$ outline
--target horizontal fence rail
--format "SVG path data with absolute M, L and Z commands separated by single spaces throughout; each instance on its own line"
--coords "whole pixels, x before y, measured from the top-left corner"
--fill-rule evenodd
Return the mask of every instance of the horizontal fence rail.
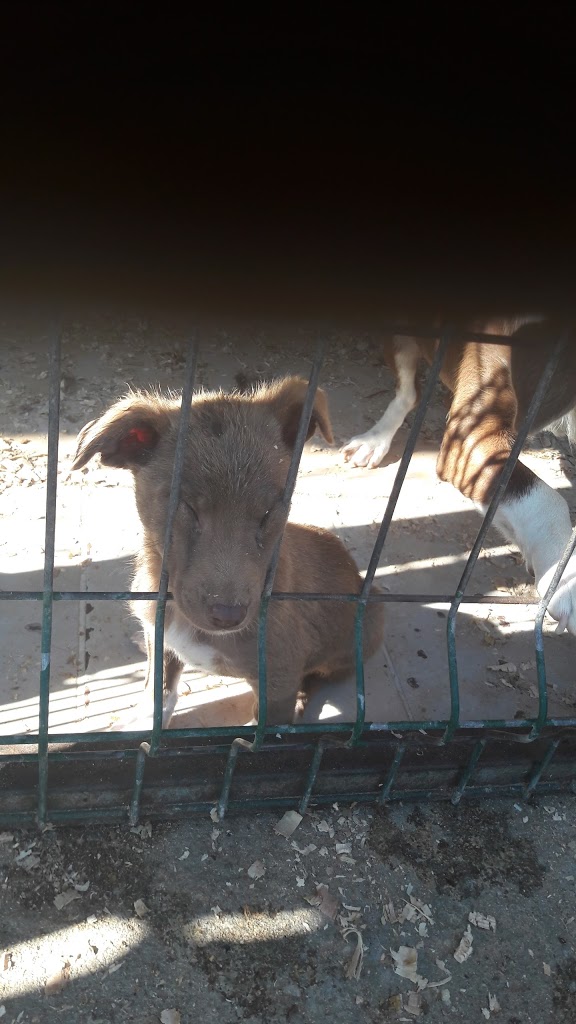
M 0 736 L 0 824 L 103 821 L 136 823 L 141 818 L 173 818 L 216 810 L 218 814 L 256 808 L 296 808 L 303 814 L 309 806 L 349 800 L 380 805 L 393 800 L 460 800 L 498 795 L 518 798 L 576 788 L 576 717 L 548 717 L 548 689 L 543 641 L 545 611 L 576 543 L 576 528 L 546 596 L 534 604 L 538 712 L 533 718 L 461 720 L 457 635 L 458 612 L 462 604 L 527 604 L 511 594 L 494 596 L 466 592 L 488 530 L 567 340 L 562 333 L 551 339 L 549 358 L 476 538 L 455 593 L 370 594 L 402 488 L 449 344 L 459 336 L 456 328 L 428 329 L 394 328 L 396 334 L 439 339 L 385 509 L 360 594 L 288 593 L 273 590 L 280 545 L 276 545 L 263 588 L 258 626 L 259 716 L 257 726 L 173 729 L 162 729 L 164 618 L 170 595 L 167 559 L 178 502 L 199 345 L 195 337 L 189 341 L 183 378 L 179 426 L 168 502 L 161 575 L 158 592 L 55 590 L 54 584 L 60 384 L 60 328 L 53 327 L 50 348 L 45 554 L 42 590 L 0 590 L 0 602 L 37 601 L 42 603 L 38 731 Z M 52 620 L 54 602 L 156 601 L 153 723 L 148 731 L 49 733 Z M 266 725 L 267 691 L 266 634 L 271 601 L 301 601 L 343 601 L 355 603 L 356 711 L 354 722 Z M 422 721 L 366 721 L 362 644 L 365 611 L 369 602 L 447 606 L 446 634 L 450 712 L 447 718 Z M 327 346 L 321 338 L 315 348 L 304 405 L 282 500 L 288 514 Z M 465 333 L 468 340 L 509 343 L 510 337 Z

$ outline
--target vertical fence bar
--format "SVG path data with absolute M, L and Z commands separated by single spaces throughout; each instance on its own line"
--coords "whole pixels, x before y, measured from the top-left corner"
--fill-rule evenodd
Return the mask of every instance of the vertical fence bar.
M 446 743 L 450 740 L 459 724 L 460 707 L 455 630 L 457 612 L 481 550 L 485 536 L 493 520 L 517 462 L 523 446 L 530 431 L 539 407 L 558 364 L 559 358 L 567 340 L 568 332 L 563 332 L 556 342 L 544 370 L 505 464 L 464 569 L 447 617 L 447 640 L 451 709 L 450 718 L 445 731 L 442 742 Z
M 140 811 L 140 803 L 141 795 L 144 779 L 146 763 L 146 758 L 150 751 L 150 745 L 146 742 L 142 742 L 137 752 L 135 768 L 133 789 L 129 812 L 129 825 L 134 826 L 138 823 Z
M 458 806 L 467 785 L 485 748 L 487 743 L 487 739 L 481 739 L 475 745 L 471 753 L 468 763 L 463 771 L 460 779 L 451 797 L 451 802 L 454 806 Z
M 447 347 L 451 337 L 450 332 L 446 329 L 441 332 L 439 343 L 427 377 L 421 400 L 416 411 L 403 454 L 399 465 L 358 599 L 355 623 L 356 695 L 356 719 L 348 744 L 352 746 L 356 745 L 363 731 L 365 718 L 365 698 L 363 648 L 363 629 L 366 606 L 375 574 L 401 490 L 428 407 L 435 386 L 437 382 Z
M 243 749 L 248 751 L 252 749 L 253 744 L 241 738 L 235 738 L 231 744 L 229 749 L 221 792 L 217 805 L 217 810 L 219 819 L 223 819 L 227 810 L 232 780 L 239 752 Z
M 561 741 L 559 740 L 552 740 L 549 745 L 546 753 L 541 762 L 535 763 L 529 779 L 524 789 L 523 794 L 524 799 L 528 798 L 534 791 L 539 783 L 542 775 L 551 762 Z
M 61 334 L 60 323 L 51 327 L 51 336 L 49 359 L 48 444 L 46 499 L 46 513 L 43 584 L 40 687 L 39 698 L 38 785 L 37 817 L 40 824 L 46 822 L 48 777 L 48 734 L 53 606 L 53 582 L 55 547 L 56 509 L 59 437 Z
M 152 756 L 156 754 L 160 741 L 162 726 L 163 698 L 163 664 L 164 626 L 168 587 L 168 562 L 174 521 L 179 502 L 181 478 L 185 454 L 185 444 L 190 415 L 197 356 L 197 342 L 195 336 L 189 343 L 186 362 L 178 429 L 164 537 L 164 543 L 155 619 L 154 650 L 154 708 L 153 725 L 148 753 Z
M 256 751 L 263 741 L 266 726 L 267 704 L 267 668 L 266 645 L 268 610 L 283 537 L 279 537 L 267 572 L 260 604 L 258 631 L 259 700 L 257 728 L 250 748 Z M 317 343 L 293 451 L 287 475 L 282 501 L 286 521 L 287 520 L 313 407 L 326 347 L 326 340 L 320 339 Z
M 406 750 L 406 743 L 400 742 L 397 746 L 395 751 L 393 760 L 378 798 L 378 804 L 383 805 L 389 798 Z
M 324 752 L 330 740 L 326 737 L 321 737 L 318 742 L 315 749 L 310 767 L 304 792 L 299 805 L 298 810 L 301 815 L 305 814 L 312 795 L 313 788 L 320 766 Z

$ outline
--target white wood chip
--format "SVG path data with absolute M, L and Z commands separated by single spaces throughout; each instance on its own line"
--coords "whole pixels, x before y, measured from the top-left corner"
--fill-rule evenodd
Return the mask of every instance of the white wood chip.
M 480 912 L 473 911 L 469 913 L 468 918 L 469 922 L 480 929 L 496 931 L 496 919 L 491 915 L 485 915 Z
M 150 912 L 150 908 L 147 907 L 143 900 L 137 899 L 134 903 L 134 909 L 136 913 L 139 918 L 143 918 L 146 914 Z
M 255 880 L 259 879 L 265 875 L 266 869 L 264 865 L 261 860 L 255 860 L 246 871 L 249 877 Z
M 364 954 L 364 947 L 362 935 L 356 928 L 348 928 L 342 933 L 346 941 L 350 935 L 355 935 L 357 940 L 357 944 L 353 954 L 345 970 L 345 978 L 359 980 L 361 974 Z
M 397 951 L 390 949 L 391 955 L 395 963 L 394 972 L 399 976 L 414 982 L 420 987 L 426 987 L 428 981 L 418 974 L 417 969 L 417 962 L 418 954 L 415 948 L 401 945 Z
M 164 1009 L 160 1015 L 160 1020 L 161 1024 L 181 1024 L 181 1016 L 179 1011 L 175 1009 Z
M 54 904 L 57 909 L 61 910 L 74 900 L 81 898 L 81 894 L 74 890 L 66 890 L 68 891 L 58 894 L 54 899 Z
M 473 937 L 470 926 L 468 924 L 466 931 L 465 931 L 458 947 L 453 955 L 455 960 L 460 963 L 464 962 L 468 959 L 472 952 L 472 947 Z
M 421 997 L 419 992 L 412 991 L 408 994 L 408 998 L 404 1004 L 405 1011 L 415 1016 L 420 1016 L 421 1012 Z
M 274 827 L 274 831 L 278 834 L 284 836 L 285 838 L 289 838 L 299 825 L 304 817 L 294 810 L 290 810 L 285 813 L 282 818 L 278 821 Z

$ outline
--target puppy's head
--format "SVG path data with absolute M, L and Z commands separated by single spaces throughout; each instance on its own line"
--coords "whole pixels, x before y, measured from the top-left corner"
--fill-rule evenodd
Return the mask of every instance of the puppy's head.
M 195 397 L 191 407 L 180 492 L 168 562 L 171 591 L 180 610 L 196 628 L 209 632 L 231 632 L 247 628 L 257 617 L 262 587 L 275 544 L 283 529 L 287 515 L 281 499 L 308 383 L 297 378 L 288 378 L 245 395 L 212 393 Z M 80 468 L 99 452 L 102 464 L 129 469 L 133 472 L 138 510 L 145 532 L 145 550 L 161 557 L 179 419 L 180 401 L 141 392 L 121 400 L 99 419 L 86 425 L 79 435 L 73 469 Z M 325 394 L 317 391 L 307 434 L 308 438 L 318 429 L 330 444 L 333 439 Z

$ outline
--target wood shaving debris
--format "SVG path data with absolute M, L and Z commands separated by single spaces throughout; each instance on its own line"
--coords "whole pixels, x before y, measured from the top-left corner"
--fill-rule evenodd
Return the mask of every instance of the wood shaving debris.
M 464 962 L 468 959 L 472 952 L 473 935 L 469 923 L 458 946 L 453 955 L 455 960 L 460 963 Z
M 136 913 L 139 918 L 143 918 L 146 914 L 150 912 L 150 907 L 149 909 L 142 899 L 137 899 L 134 903 L 134 909 Z
M 543 969 L 544 973 L 547 977 L 551 975 L 551 967 L 549 963 L 543 962 Z
M 7 832 L 0 832 L 0 844 L 11 843 L 14 839 L 14 834 Z
M 56 909 L 61 910 L 74 900 L 82 898 L 76 890 L 68 890 L 57 895 L 53 900 Z
M 124 966 L 125 961 L 121 961 L 121 962 L 114 964 L 111 965 L 106 972 L 106 975 L 110 975 L 114 973 Z
M 217 822 L 220 820 L 218 811 L 217 807 L 213 807 L 210 811 L 210 817 L 213 822 Z
M 173 1008 L 173 1009 L 164 1009 L 160 1015 L 160 1020 L 161 1024 L 181 1024 L 181 1016 L 179 1011 Z
M 185 849 L 183 853 L 178 859 L 182 861 L 188 858 L 189 856 L 189 850 Z
M 420 992 L 412 991 L 408 994 L 408 998 L 404 1004 L 404 1010 L 414 1016 L 420 1016 L 421 1012 L 421 997 Z
M 359 930 L 355 928 L 348 928 L 342 933 L 346 941 L 350 935 L 355 935 L 357 939 L 357 944 L 350 960 L 345 969 L 345 977 L 348 979 L 354 979 L 359 980 L 361 974 L 365 949 L 362 936 Z
M 412 895 L 410 895 L 410 902 L 405 901 L 405 905 L 397 918 L 400 923 L 404 921 L 415 922 L 421 917 L 425 919 L 425 922 L 420 922 L 418 928 L 419 934 L 425 936 L 428 934 L 425 923 L 433 924 L 433 920 L 431 914 L 431 908 Z M 425 925 L 422 931 L 420 925 Z
M 491 1013 L 490 1015 L 490 1010 L 484 1007 L 481 1010 L 481 1011 L 483 1015 L 486 1019 L 490 1019 Z
M 347 854 L 343 854 L 338 857 L 338 859 L 341 863 L 345 863 L 349 864 L 354 865 L 356 864 L 356 860 Z
M 0 1006 L 0 1018 L 5 1016 L 6 1012 L 7 1012 L 4 1004 L 3 1004 L 1 1005 Z
M 301 876 L 296 876 L 296 882 L 298 887 L 303 887 L 305 884 L 305 877 Z
M 256 859 L 250 866 L 247 870 L 247 873 L 249 877 L 255 880 L 259 879 L 265 875 L 266 869 L 262 861 Z
M 397 922 L 399 918 L 397 913 L 392 902 L 390 901 L 383 906 L 383 912 L 381 918 L 381 924 L 392 924 Z
M 323 914 L 331 920 L 335 920 L 339 906 L 339 902 L 329 891 L 328 886 L 323 883 L 319 883 L 316 887 L 316 895 L 304 898 L 310 905 L 315 907 Z
M 480 929 L 496 931 L 496 919 L 491 915 L 485 915 L 480 912 L 473 911 L 469 913 L 468 918 L 469 922 Z
M 399 976 L 408 979 L 416 984 L 420 987 L 426 987 L 427 983 L 426 979 L 419 975 L 417 971 L 417 960 L 418 956 L 416 948 L 401 945 L 397 951 L 390 949 L 391 955 L 395 963 L 394 972 Z
M 285 838 L 289 838 L 299 825 L 304 817 L 294 810 L 290 810 L 285 813 L 282 818 L 278 821 L 274 827 L 274 831 L 278 834 L 284 836 Z
M 291 847 L 297 851 L 300 855 L 306 856 L 313 852 L 317 850 L 317 846 L 315 844 L 311 843 L 304 847 L 303 848 L 299 847 L 297 843 L 294 841 L 291 843 Z
M 495 1013 L 500 1012 L 501 1008 L 498 1000 L 496 995 L 488 993 L 489 1005 L 489 1010 Z
M 74 889 L 80 893 L 88 891 L 91 882 L 87 881 L 84 883 L 74 883 Z
M 338 841 L 335 845 L 336 854 L 350 854 L 352 851 L 352 846 L 351 842 L 338 843 Z
M 316 827 L 319 832 L 328 834 L 330 838 L 334 838 L 334 828 L 324 819 L 318 823 Z
M 439 988 L 445 985 L 451 981 L 452 975 L 448 969 L 447 969 L 444 961 L 440 959 L 436 959 L 435 963 L 438 968 L 445 973 L 446 977 L 436 981 L 428 981 L 427 986 L 431 988 Z
M 14 967 L 14 959 L 13 954 L 10 950 L 4 953 L 3 959 L 3 963 L 2 972 L 4 973 L 10 970 Z

